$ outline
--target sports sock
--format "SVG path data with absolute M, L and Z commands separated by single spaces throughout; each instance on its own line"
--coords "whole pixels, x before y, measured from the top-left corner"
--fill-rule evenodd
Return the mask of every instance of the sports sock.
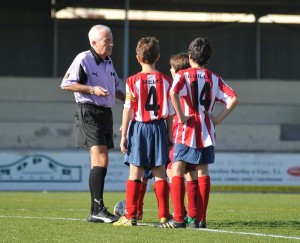
M 127 212 L 125 216 L 127 219 L 131 219 L 136 218 L 137 212 L 137 203 L 140 190 L 140 188 L 142 185 L 141 181 L 140 180 L 138 181 L 127 180 L 126 185 L 126 212 Z
M 187 202 L 187 206 L 188 216 L 191 218 L 195 218 L 197 214 L 197 201 L 198 181 L 196 180 L 192 181 L 186 181 L 186 186 Z
M 197 184 L 197 210 L 196 221 L 199 222 L 202 220 L 202 214 L 203 208 L 202 204 L 203 206 L 202 198 L 201 198 L 198 186 Z
M 93 213 L 94 211 L 94 202 L 93 193 L 91 179 L 92 175 L 90 174 L 92 174 L 92 170 L 90 170 L 89 179 L 89 187 L 91 199 L 91 207 L 90 212 Z
M 158 205 L 158 218 L 166 218 L 166 219 L 170 218 L 169 205 L 169 196 L 170 190 L 168 182 L 165 180 L 159 180 L 154 183 L 154 187 L 155 193 L 157 199 Z
M 173 204 L 173 197 L 172 188 L 172 184 L 173 183 L 169 182 L 169 186 L 170 194 L 169 192 L 171 200 L 171 204 Z M 173 205 L 172 206 L 173 208 Z
M 202 203 L 202 204 L 201 213 L 202 211 L 201 221 L 206 221 L 206 213 L 208 205 L 209 198 L 210 192 L 210 176 L 201 176 L 203 177 L 198 177 L 198 183 L 199 191 Z
M 174 215 L 174 219 L 176 222 L 180 222 L 184 221 L 185 214 L 184 209 L 184 197 L 185 193 L 184 178 L 183 176 L 174 176 L 172 179 L 172 193 L 173 205 Z
M 103 208 L 104 204 L 103 198 L 103 194 L 105 178 L 107 172 L 107 168 L 104 167 L 94 166 L 92 170 L 91 171 L 91 183 L 93 191 L 94 205 L 94 214 L 98 214 L 99 213 L 99 209 Z
M 138 197 L 137 207 L 138 219 L 141 220 L 142 218 L 143 213 L 144 197 L 146 192 L 147 186 L 147 184 L 145 183 L 141 183 L 140 190 Z
M 173 183 L 169 182 L 170 194 L 171 200 L 172 198 L 172 184 Z

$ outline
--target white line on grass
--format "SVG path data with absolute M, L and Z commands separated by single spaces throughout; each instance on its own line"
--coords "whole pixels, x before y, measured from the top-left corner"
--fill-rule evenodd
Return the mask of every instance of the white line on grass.
M 62 220 L 79 221 L 86 221 L 85 219 L 71 218 L 64 218 L 48 217 L 41 217 L 25 216 L 12 216 L 0 215 L 0 218 L 12 218 L 29 219 L 33 219 L 50 220 Z
M 265 237 L 278 238 L 291 239 L 300 240 L 300 237 L 294 236 L 287 236 L 279 235 L 269 234 L 255 233 L 247 232 L 229 231 L 225 230 L 211 229 L 193 229 L 195 230 L 206 231 L 220 233 L 236 234 L 247 235 L 260 236 Z M 148 223 L 138 223 L 138 225 L 145 226 L 154 226 L 154 224 Z M 192 229 L 191 227 L 190 229 Z
M 223 230 L 206 229 L 199 229 L 202 231 L 207 231 L 221 233 L 236 234 L 247 235 L 260 236 L 265 237 L 278 238 L 291 239 L 300 240 L 300 237 L 294 236 L 285 236 L 281 235 L 267 234 L 258 233 L 242 232 L 231 231 Z
M 265 237 L 276 238 L 289 239 L 300 240 L 300 237 L 294 236 L 288 236 L 269 234 L 255 233 L 247 232 L 229 231 L 225 230 L 211 229 L 197 229 L 195 230 L 204 231 L 220 233 L 235 234 L 245 235 L 249 235 Z M 0 215 L 0 218 L 12 218 L 29 219 L 33 219 L 52 220 L 61 220 L 80 221 L 86 221 L 85 219 L 71 218 L 65 218 L 47 217 L 43 217 L 23 216 L 12 216 Z M 154 226 L 154 224 L 148 223 L 138 223 L 138 225 L 145 226 Z

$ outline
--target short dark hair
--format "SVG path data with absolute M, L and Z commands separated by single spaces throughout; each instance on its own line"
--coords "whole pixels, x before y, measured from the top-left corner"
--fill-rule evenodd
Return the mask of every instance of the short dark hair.
M 141 56 L 142 61 L 147 64 L 152 64 L 156 62 L 159 55 L 160 50 L 159 49 L 159 41 L 155 38 L 157 37 L 145 37 L 143 38 L 142 38 L 138 41 L 136 49 L 136 53 L 140 58 Z
M 182 69 L 186 69 L 190 67 L 189 61 L 189 57 L 188 53 L 178 53 L 180 54 L 173 55 L 170 59 L 170 65 L 174 68 L 175 72 L 177 72 Z
M 195 62 L 201 66 L 203 66 L 208 63 L 212 53 L 212 46 L 209 40 L 209 39 L 201 37 L 202 38 L 197 38 L 193 40 L 190 44 L 188 50 L 189 55 L 190 53 L 190 58 Z

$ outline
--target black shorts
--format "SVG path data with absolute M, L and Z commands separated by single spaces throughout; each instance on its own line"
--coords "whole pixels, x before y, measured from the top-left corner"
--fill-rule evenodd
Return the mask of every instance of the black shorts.
M 76 147 L 89 147 L 100 145 L 105 145 L 109 149 L 114 148 L 113 135 L 113 117 L 111 108 L 100 107 L 92 104 L 77 104 L 77 111 L 75 115 L 75 127 Z

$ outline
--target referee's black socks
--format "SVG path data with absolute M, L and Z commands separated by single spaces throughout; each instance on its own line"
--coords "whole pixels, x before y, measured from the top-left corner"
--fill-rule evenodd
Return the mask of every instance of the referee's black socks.
M 104 207 L 103 194 L 104 189 L 105 177 L 107 172 L 107 168 L 98 166 L 94 166 L 92 170 L 91 171 L 91 182 L 92 190 L 94 201 L 94 214 L 98 214 L 99 213 L 99 209 L 101 209 Z

